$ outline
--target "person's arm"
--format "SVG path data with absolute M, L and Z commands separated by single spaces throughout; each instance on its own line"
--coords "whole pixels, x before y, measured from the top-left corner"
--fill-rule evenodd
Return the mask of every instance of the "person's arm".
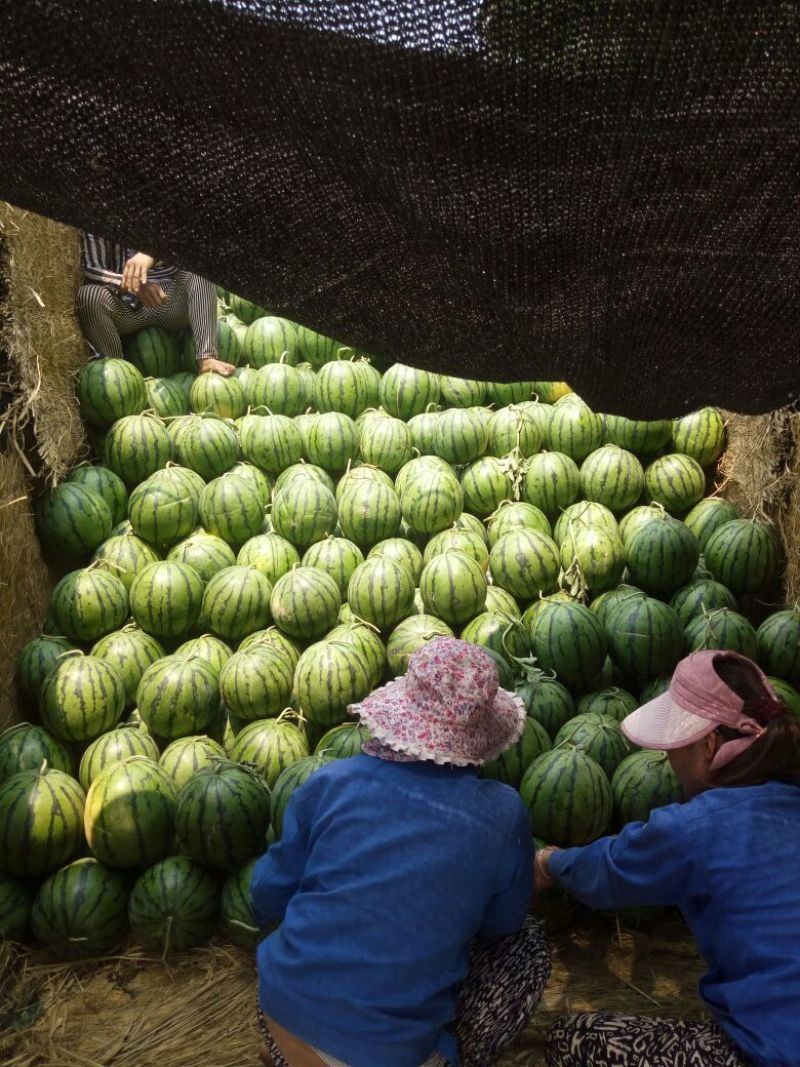
M 522 926 L 528 912 L 533 889 L 533 841 L 529 817 L 521 804 L 502 860 L 497 890 L 486 908 L 478 936 L 487 940 L 495 940 L 516 933 Z
M 122 273 L 114 271 L 115 261 L 114 251 L 117 246 L 103 238 L 82 231 L 81 236 L 83 268 L 86 279 L 90 282 L 97 284 L 108 285 L 118 288 L 122 286 Z
M 677 905 L 690 891 L 695 860 L 690 831 L 680 804 L 653 811 L 647 823 L 630 823 L 617 836 L 603 838 L 584 847 L 555 850 L 539 858 L 544 871 L 559 885 L 582 903 L 594 909 L 608 910 L 632 906 L 659 905 Z
M 281 922 L 292 896 L 296 893 L 304 872 L 308 856 L 308 828 L 306 824 L 306 805 L 295 795 L 289 799 L 284 815 L 281 838 L 258 860 L 253 871 L 250 889 L 254 915 L 262 928 L 272 922 Z

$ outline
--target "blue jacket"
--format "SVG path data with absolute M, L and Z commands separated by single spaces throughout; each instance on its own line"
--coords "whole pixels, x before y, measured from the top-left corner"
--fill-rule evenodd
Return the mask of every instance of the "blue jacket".
M 392 763 L 363 755 L 326 764 L 293 794 L 285 812 L 282 837 L 256 864 L 251 885 L 254 908 L 259 922 L 281 921 L 281 926 L 258 946 L 261 1009 L 299 1038 L 355 1067 L 419 1067 L 436 1049 L 454 1065 L 459 1059 L 455 1039 L 446 1028 L 454 1019 L 457 989 L 468 968 L 470 941 L 477 936 L 494 939 L 516 932 L 523 924 L 532 891 L 532 843 L 529 819 L 518 794 L 505 784 L 479 778 L 473 769 L 441 767 L 429 762 Z
M 549 869 L 563 887 L 589 907 L 604 909 L 638 905 L 678 905 L 709 968 L 699 989 L 718 1024 L 758 1067 L 798 1067 L 800 1063 L 800 787 L 772 782 L 762 786 L 712 789 L 685 803 L 654 810 L 647 823 L 631 823 L 617 836 L 553 854 Z

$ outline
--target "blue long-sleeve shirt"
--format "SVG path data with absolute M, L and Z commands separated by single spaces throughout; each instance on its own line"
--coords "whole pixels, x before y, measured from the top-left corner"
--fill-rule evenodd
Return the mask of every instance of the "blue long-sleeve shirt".
M 441 767 L 429 762 L 392 763 L 363 755 L 326 764 L 292 795 L 285 813 L 281 839 L 256 864 L 250 890 L 259 922 L 280 921 L 282 925 L 258 946 L 261 1009 L 299 1038 L 355 1067 L 417 1067 L 437 1050 L 453 1064 L 459 1062 L 456 1041 L 447 1028 L 454 1018 L 457 986 L 468 970 L 469 944 L 476 936 L 494 939 L 516 932 L 523 924 L 532 891 L 532 844 L 529 819 L 518 794 L 507 785 L 478 777 L 473 769 Z
M 798 1067 L 800 1063 L 800 787 L 771 782 L 760 787 L 713 789 L 687 802 L 654 810 L 647 823 L 631 823 L 616 837 L 601 839 L 587 846 L 553 853 L 549 868 L 559 884 L 586 905 L 604 910 L 639 905 L 678 905 L 709 968 L 699 988 L 716 1021 L 757 1067 Z

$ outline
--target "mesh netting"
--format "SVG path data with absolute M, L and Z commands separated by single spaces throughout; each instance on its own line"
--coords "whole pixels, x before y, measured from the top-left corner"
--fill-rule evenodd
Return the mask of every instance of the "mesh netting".
M 711 401 L 745 413 L 771 409 L 800 395 L 798 360 L 798 163 L 800 143 L 800 16 L 796 3 L 749 0 L 402 0 L 277 2 L 197 0 L 2 0 L 0 15 L 0 197 L 170 258 L 268 307 L 367 352 L 483 380 L 566 378 L 596 408 L 645 418 L 675 414 Z

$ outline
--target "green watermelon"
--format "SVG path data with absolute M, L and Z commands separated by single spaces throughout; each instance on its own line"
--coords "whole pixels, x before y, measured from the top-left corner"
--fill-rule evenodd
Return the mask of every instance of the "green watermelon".
M 675 453 L 658 458 L 648 466 L 645 472 L 645 490 L 648 501 L 660 503 L 670 514 L 681 515 L 691 510 L 704 496 L 706 489 L 706 479 L 702 468 L 691 456 Z
M 613 685 L 599 690 L 591 691 L 583 695 L 578 701 L 576 710 L 578 715 L 594 713 L 608 717 L 618 722 L 622 722 L 627 716 L 639 706 L 639 701 L 630 693 Z
M 579 501 L 565 508 L 558 518 L 554 526 L 552 535 L 557 544 L 561 547 L 567 537 L 584 530 L 593 530 L 611 535 L 621 535 L 622 525 L 618 524 L 612 512 L 602 504 L 588 501 Z
M 45 679 L 40 693 L 39 710 L 43 726 L 63 741 L 88 741 L 116 725 L 120 721 L 125 705 L 125 688 L 122 678 L 112 665 L 101 659 L 90 655 L 74 654 L 64 658 Z
M 667 753 L 662 751 L 641 750 L 626 757 L 619 765 L 612 778 L 612 787 L 615 827 L 620 828 L 631 822 L 647 821 L 650 813 L 655 808 L 680 801 L 683 796 L 680 784 L 670 766 Z
M 289 489 L 291 484 L 297 479 L 309 479 L 323 486 L 333 493 L 335 487 L 332 477 L 324 469 L 300 459 L 299 462 L 292 464 L 281 472 L 274 483 L 273 498 L 285 489 Z
M 177 341 L 170 333 L 156 326 L 147 326 L 125 337 L 123 342 L 126 359 L 140 370 L 143 375 L 153 377 L 166 377 L 176 373 L 180 365 L 180 353 Z
M 618 532 L 610 533 L 606 530 L 576 524 L 568 528 L 561 545 L 560 558 L 565 580 L 573 594 L 581 595 L 587 592 L 593 595 L 615 588 L 620 582 L 625 566 L 625 550 Z
M 520 528 L 535 530 L 549 537 L 553 536 L 550 523 L 543 511 L 533 505 L 523 502 L 514 502 L 508 501 L 501 504 L 493 514 L 489 516 L 487 522 L 489 548 L 493 547 L 504 534 Z
M 568 456 L 578 465 L 591 453 L 600 447 L 603 439 L 603 423 L 601 417 L 593 412 L 582 401 L 570 399 L 570 401 L 556 405 L 547 432 L 548 447 L 553 451 Z
M 773 676 L 767 678 L 779 699 L 788 707 L 791 713 L 796 719 L 800 720 L 800 692 L 793 686 L 784 680 Z
M 482 456 L 486 451 L 488 443 L 488 432 L 483 420 L 473 406 L 465 408 L 450 408 L 439 415 L 434 434 L 434 450 L 436 455 L 453 465 L 459 465 L 472 462 Z
M 137 574 L 148 564 L 158 562 L 161 557 L 155 548 L 131 532 L 111 536 L 99 546 L 93 555 L 92 562 L 97 564 L 98 569 L 109 572 L 120 580 L 128 593 Z
M 247 721 L 278 716 L 288 705 L 291 699 L 295 662 L 279 647 L 263 642 L 243 647 L 230 658 L 221 671 L 219 677 L 220 691 L 225 707 L 240 720 Z
M 357 648 L 348 643 L 327 640 L 310 645 L 301 656 L 295 672 L 294 686 L 300 710 L 304 717 L 313 723 L 326 726 L 335 725 L 346 717 L 348 706 L 363 699 L 371 690 L 372 682 L 362 654 Z
M 454 526 L 433 536 L 428 543 L 423 554 L 423 561 L 425 565 L 437 555 L 447 554 L 454 551 L 461 552 L 473 559 L 486 571 L 489 563 L 489 551 L 484 539 L 481 535 L 472 530 Z
M 264 508 L 258 492 L 249 480 L 235 474 L 227 473 L 211 481 L 205 488 L 200 498 L 199 509 L 200 519 L 205 530 L 219 537 L 236 550 L 240 548 L 251 538 L 262 532 Z
M 341 604 L 341 598 L 338 587 L 332 576 L 314 568 L 300 566 L 293 569 L 279 579 L 274 585 L 270 605 L 275 625 L 290 637 L 311 641 L 320 637 L 335 624 Z M 359 569 L 358 567 L 351 581 L 352 583 Z
M 192 385 L 189 398 L 191 410 L 198 414 L 211 413 L 223 418 L 230 419 L 239 418 L 245 413 L 247 406 L 242 386 L 235 376 L 227 377 L 213 372 L 198 375 Z
M 270 502 L 272 494 L 272 484 L 270 479 L 267 475 L 252 464 L 239 460 L 231 469 L 231 473 L 249 482 L 256 490 L 261 501 L 265 506 Z
M 529 640 L 527 630 L 519 620 L 485 611 L 472 619 L 463 629 L 460 636 L 462 640 L 491 649 L 507 660 L 512 667 L 515 661 L 529 654 Z
M 128 904 L 128 920 L 132 933 L 144 947 L 165 957 L 172 951 L 181 951 L 201 945 L 210 939 L 215 929 L 220 906 L 220 892 L 216 878 L 187 856 L 172 856 L 153 865 L 138 878 L 133 887 Z
M 347 758 L 360 754 L 364 743 L 371 738 L 368 728 L 360 723 L 348 722 L 333 727 L 322 736 L 316 746 L 314 755 L 320 755 L 324 754 L 335 758 Z
M 405 481 L 400 492 L 400 499 L 403 518 L 415 533 L 429 535 L 442 531 L 453 524 L 461 514 L 464 504 L 463 490 L 456 475 L 450 470 L 435 470 L 431 469 Z
M 327 363 L 353 354 L 353 350 L 333 339 L 300 324 L 297 328 L 300 354 L 314 367 L 318 369 L 322 367 Z
M 584 845 L 607 833 L 611 826 L 613 806 L 611 786 L 600 765 L 579 749 L 568 746 L 547 752 L 535 759 L 525 772 L 520 787 L 520 793 L 530 815 L 532 824 L 547 841 L 559 846 L 571 847 Z
M 239 456 L 239 443 L 235 430 L 225 421 L 214 415 L 198 415 L 189 419 L 175 442 L 175 457 L 182 465 L 198 473 L 205 480 L 215 479 L 233 467 Z
M 270 605 L 272 586 L 268 579 L 255 568 L 236 565 L 222 570 L 212 577 L 205 589 L 202 605 L 203 618 L 211 630 L 220 637 L 235 642 L 255 631 L 265 628 L 271 622 Z
M 528 457 L 539 451 L 542 445 L 543 436 L 539 421 L 525 408 L 509 405 L 493 413 L 488 424 L 488 454 L 497 457 L 506 456 L 511 453 L 523 458 Z
M 104 466 L 82 463 L 71 471 L 68 478 L 68 483 L 82 485 L 99 494 L 105 502 L 110 512 L 112 524 L 115 525 L 125 519 L 127 515 L 128 496 L 124 483 L 114 472 Z
M 87 841 L 95 856 L 100 862 L 115 868 L 131 868 L 147 866 L 172 851 L 176 791 L 172 780 L 156 761 L 143 756 L 133 756 L 121 762 L 108 766 L 93 781 L 86 798 L 84 825 Z
M 649 504 L 636 507 L 629 512 L 619 521 L 619 529 L 626 551 L 634 536 L 639 533 L 642 528 L 651 523 L 665 518 L 668 514 L 661 504 Z
M 216 326 L 217 330 L 216 347 L 218 358 L 222 361 L 235 366 L 239 363 L 241 358 L 240 343 L 237 333 L 230 321 L 218 318 Z M 197 349 L 193 335 L 190 331 L 184 340 L 182 355 L 182 364 L 194 374 L 197 368 Z M 243 333 L 247 331 L 243 329 Z
M 253 647 L 262 646 L 277 648 L 289 661 L 293 670 L 301 654 L 297 643 L 280 631 L 275 625 L 251 634 L 240 643 L 238 651 L 243 652 Z
M 263 316 L 250 319 L 241 347 L 244 360 L 251 366 L 257 368 L 272 363 L 284 362 L 290 365 L 296 365 L 300 358 L 297 325 L 289 320 L 275 316 Z
M 441 398 L 443 405 L 455 408 L 468 408 L 482 405 L 486 396 L 486 383 L 480 381 L 468 380 L 453 376 L 447 376 L 441 375 L 439 379 Z
M 537 507 L 552 521 L 560 512 L 578 499 L 581 489 L 580 472 L 574 460 L 563 453 L 544 451 L 531 456 L 525 463 L 521 488 L 521 495 L 524 501 Z
M 649 597 L 636 596 L 622 600 L 610 611 L 606 626 L 609 643 L 609 654 L 626 679 L 630 680 L 633 689 L 637 689 L 653 678 L 672 669 L 684 653 L 684 634 L 677 615 L 668 605 Z
M 159 760 L 159 751 L 158 746 L 143 723 L 138 724 L 125 724 L 101 735 L 88 745 L 81 759 L 79 777 L 82 788 L 87 791 L 96 777 L 107 767 L 136 755 L 145 756 L 153 760 Z
M 589 712 L 578 714 L 560 729 L 554 741 L 554 748 L 561 746 L 578 748 L 598 763 L 609 779 L 623 759 L 631 753 L 631 747 L 617 722 L 601 713 Z
M 263 408 L 271 414 L 279 414 L 292 418 L 302 413 L 307 400 L 304 380 L 301 374 L 293 367 L 285 363 L 270 363 L 255 371 L 242 383 L 247 405 L 254 408 Z
M 122 580 L 93 566 L 70 572 L 58 582 L 53 592 L 51 602 L 51 613 L 58 632 L 75 641 L 84 642 L 93 641 L 123 625 L 128 613 L 128 595 Z
M 44 680 L 59 662 L 62 656 L 67 652 L 78 651 L 75 645 L 64 637 L 43 635 L 29 642 L 24 646 L 17 662 L 17 676 L 22 693 L 30 700 L 38 700 L 39 693 Z
M 673 427 L 673 446 L 676 452 L 688 455 L 704 468 L 716 462 L 725 447 L 725 423 L 717 408 L 707 407 L 675 420 Z
M 272 512 L 274 531 L 298 548 L 305 548 L 333 534 L 336 528 L 338 515 L 334 494 L 324 486 L 308 478 L 295 481 L 275 494 Z
M 406 424 L 400 420 L 387 415 L 376 414 L 361 422 L 359 429 L 359 454 L 364 463 L 375 466 L 389 474 L 394 474 L 412 458 L 411 434 Z
M 666 692 L 669 688 L 672 676 L 671 672 L 666 672 L 653 679 L 640 690 L 639 699 L 639 704 L 642 705 L 652 700 Z
M 275 477 L 288 467 L 299 462 L 303 451 L 302 439 L 298 430 L 293 421 L 284 415 L 272 414 L 266 416 L 250 415 L 243 418 L 240 434 L 242 454 L 244 458 L 269 475 Z
M 300 557 L 295 546 L 275 532 L 259 534 L 245 542 L 235 560 L 240 566 L 252 567 L 264 575 L 273 585 L 296 565 L 300 563 Z
M 243 561 L 237 558 L 232 548 L 222 538 L 199 529 L 195 531 L 188 537 L 174 545 L 170 550 L 167 557 L 169 561 L 186 565 L 196 572 L 204 583 L 209 581 L 213 576 L 223 569 Z
M 511 618 L 522 619 L 522 613 L 516 601 L 512 595 L 496 586 L 488 586 L 485 608 L 488 611 Z
M 624 512 L 638 501 L 644 488 L 644 472 L 641 464 L 635 455 L 613 444 L 607 444 L 590 453 L 583 462 L 580 469 L 582 490 L 586 499 L 603 504 L 615 513 Z
M 91 426 L 105 428 L 123 418 L 141 413 L 147 405 L 147 398 L 144 377 L 138 369 L 126 361 L 112 358 L 90 360 L 83 368 L 78 379 L 78 397 L 82 415 Z
M 40 726 L 27 723 L 17 723 L 0 733 L 0 782 L 23 771 L 39 770 L 45 761 L 51 767 L 71 775 L 74 773 L 74 762 L 70 751 L 60 740 Z
M 546 730 L 533 718 L 528 717 L 525 722 L 522 735 L 519 740 L 495 759 L 484 764 L 481 772 L 483 777 L 495 779 L 519 789 L 525 772 L 535 759 L 551 749 L 551 742 Z
M 330 753 L 320 753 L 298 760 L 285 769 L 279 777 L 271 793 L 270 810 L 270 821 L 277 840 L 281 837 L 283 822 L 286 807 L 293 792 L 308 780 L 311 775 L 334 758 Z
M 188 659 L 172 654 L 161 659 L 145 670 L 137 688 L 137 706 L 142 719 L 150 730 L 160 737 L 172 739 L 200 733 L 211 724 L 218 709 L 220 690 L 217 674 L 209 664 L 200 658 Z
M 319 369 L 316 376 L 313 393 L 313 403 L 319 413 L 340 413 L 354 420 L 368 405 L 367 382 L 354 362 L 340 359 L 328 362 Z
M 218 760 L 197 772 L 180 790 L 175 813 L 175 828 L 180 850 L 202 865 L 231 870 L 263 850 L 264 839 L 269 823 L 270 796 L 264 780 L 251 770 L 227 760 Z
M 689 511 L 684 520 L 685 525 L 694 533 L 700 547 L 700 551 L 704 552 L 709 539 L 720 526 L 728 522 L 741 517 L 738 508 L 732 503 L 719 497 L 709 497 L 701 500 Z
M 212 764 L 215 760 L 226 758 L 225 749 L 218 743 L 204 734 L 179 738 L 171 742 L 164 750 L 159 759 L 159 765 L 168 773 L 179 793 L 185 784 L 193 778 L 198 771 Z
M 164 423 L 157 415 L 146 414 L 126 416 L 113 424 L 105 439 L 104 451 L 105 463 L 127 486 L 136 486 L 157 470 L 164 468 L 172 457 L 172 443 Z
M 257 860 L 253 859 L 228 875 L 222 890 L 220 905 L 220 917 L 222 929 L 230 941 L 238 946 L 254 951 L 262 935 L 253 911 L 250 889 L 254 868 Z
M 130 609 L 134 619 L 140 628 L 155 637 L 168 638 L 182 637 L 195 626 L 200 616 L 203 594 L 203 581 L 194 569 L 187 564 L 171 561 L 150 564 L 135 578 L 130 591 Z
M 83 959 L 102 956 L 112 951 L 127 935 L 128 884 L 123 876 L 99 863 L 96 859 L 87 857 L 76 860 L 51 875 L 38 889 L 31 912 L 31 929 L 36 940 L 60 960 Z
M 561 564 L 557 547 L 551 538 L 536 530 L 525 528 L 516 528 L 505 534 L 496 541 L 490 552 L 489 569 L 493 582 L 519 600 L 529 600 L 557 589 Z
M 387 650 L 380 636 L 371 626 L 358 622 L 342 622 L 326 634 L 325 640 L 333 641 L 350 645 L 359 651 L 370 679 L 371 687 L 377 686 L 382 680 L 387 664 Z
M 481 518 L 485 519 L 494 513 L 503 501 L 510 501 L 514 494 L 513 472 L 508 460 L 502 460 L 492 456 L 486 456 L 471 463 L 461 474 L 461 483 L 463 494 L 463 506 L 465 510 Z
M 411 613 L 414 595 L 414 582 L 408 571 L 388 558 L 372 557 L 356 568 L 348 585 L 348 604 L 358 618 L 374 625 L 380 630 L 389 630 Z
M 344 493 L 364 482 L 372 484 L 378 484 L 394 490 L 396 485 L 388 474 L 376 467 L 362 464 L 348 468 L 339 480 L 335 488 L 335 497 L 339 505 Z M 400 492 L 399 487 L 396 492 Z
M 411 656 L 430 640 L 440 636 L 454 637 L 454 631 L 444 622 L 435 616 L 427 614 L 418 614 L 403 620 L 394 628 L 387 641 L 386 648 L 390 675 L 394 677 L 405 674 L 408 668 L 408 662 Z
M 161 548 L 165 548 L 190 535 L 197 525 L 199 510 L 199 494 L 181 479 L 172 473 L 179 468 L 167 468 L 152 475 L 132 491 L 129 506 L 129 520 L 136 535 L 146 542 Z
M 0 874 L 0 939 L 21 939 L 25 937 L 33 903 L 33 891 L 25 883 Z
M 530 401 L 532 397 L 534 383 L 529 381 L 516 381 L 512 382 L 485 382 L 487 402 L 492 403 L 499 407 Z
M 348 583 L 357 566 L 364 562 L 363 554 L 358 546 L 346 538 L 330 536 L 309 547 L 302 559 L 303 566 L 316 568 L 324 571 L 334 578 L 343 598 L 346 594 Z
M 382 375 L 380 383 L 380 404 L 390 415 L 407 422 L 413 417 L 425 413 L 431 404 L 436 404 L 439 398 L 441 385 L 437 375 L 417 368 L 395 363 Z
M 332 473 L 340 473 L 345 470 L 356 454 L 358 443 L 358 430 L 354 421 L 347 415 L 330 411 L 323 414 L 318 415 L 310 426 L 305 452 L 311 462 Z M 331 368 L 337 364 L 328 364 Z
M 439 418 L 439 410 L 432 410 L 413 416 L 408 422 L 408 427 L 411 433 L 413 447 L 423 456 L 432 456 L 434 453 L 436 434 Z
M 356 480 L 341 495 L 338 506 L 338 518 L 341 529 L 345 536 L 362 548 L 369 549 L 380 542 L 397 534 L 401 518 L 401 501 L 393 488 L 368 480 Z
M 175 651 L 175 655 L 188 659 L 199 658 L 206 662 L 218 676 L 222 668 L 232 655 L 232 649 L 221 639 L 211 634 L 205 634 L 189 640 L 179 646 Z
M 607 639 L 605 630 L 595 614 L 581 604 L 564 602 L 546 603 L 536 615 L 530 628 L 531 651 L 541 669 L 547 671 L 552 670 L 565 685 L 579 689 L 583 687 L 595 677 L 602 668 L 607 652 Z
M 725 607 L 715 609 L 694 618 L 685 628 L 685 640 L 687 653 L 707 649 L 726 649 L 737 652 L 754 660 L 758 657 L 758 641 L 754 627 L 745 617 L 733 610 Z
M 85 796 L 77 781 L 66 773 L 43 763 L 40 769 L 22 771 L 0 783 L 0 872 L 20 878 L 39 878 L 57 869 L 75 855 L 83 843 L 83 819 Z
M 461 626 L 483 611 L 485 604 L 487 584 L 483 568 L 472 558 L 459 551 L 453 551 L 447 554 L 434 556 L 424 567 L 420 579 L 420 591 L 426 611 L 452 626 Z
M 98 491 L 85 484 L 68 481 L 46 492 L 37 502 L 35 509 L 36 529 L 41 543 L 52 553 L 68 556 L 82 556 L 91 552 L 110 536 L 113 524 L 112 515 L 107 503 Z
M 661 451 L 670 440 L 673 426 L 671 420 L 631 420 L 622 416 L 606 415 L 602 417 L 604 422 L 604 437 L 607 442 L 618 446 L 643 457 L 654 455 Z
M 737 607 L 736 599 L 730 591 L 723 585 L 710 579 L 698 579 L 690 582 L 677 591 L 670 600 L 670 605 L 677 614 L 682 626 L 686 627 L 696 617 L 719 608 L 728 608 L 735 611 Z
M 627 565 L 631 581 L 646 592 L 659 596 L 667 597 L 690 581 L 699 560 L 699 547 L 693 533 L 680 521 L 665 515 L 646 524 L 635 533 L 627 545 Z
M 170 420 L 178 418 L 189 414 L 189 404 L 186 392 L 180 383 L 171 378 L 146 378 L 145 383 L 147 399 L 147 408 L 153 411 L 168 424 Z
M 735 594 L 752 593 L 769 590 L 776 578 L 779 560 L 778 541 L 774 528 L 760 522 L 743 519 L 737 519 L 721 525 L 707 541 L 704 553 L 704 561 L 714 578 L 726 586 Z
M 757 660 L 769 676 L 776 676 L 794 685 L 800 684 L 800 609 L 796 606 L 790 610 L 779 611 L 771 615 L 762 623 L 757 632 Z
M 269 718 L 253 721 L 243 728 L 237 736 L 231 752 L 231 760 L 253 770 L 263 778 L 271 790 L 281 772 L 292 763 L 310 754 L 306 736 L 300 727 L 282 716 L 275 719 Z

